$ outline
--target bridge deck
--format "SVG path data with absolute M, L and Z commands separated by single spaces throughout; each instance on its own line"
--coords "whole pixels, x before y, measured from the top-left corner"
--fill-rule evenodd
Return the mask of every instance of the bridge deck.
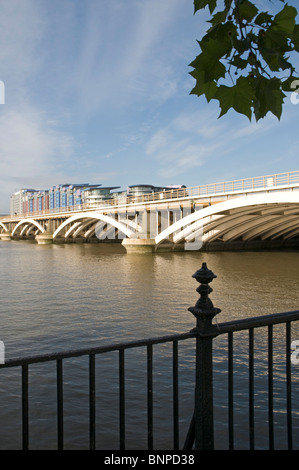
M 86 204 L 51 209 L 20 214 L 0 217 L 0 222 L 17 222 L 22 218 L 34 217 L 36 219 L 58 218 L 56 217 L 66 218 L 83 211 L 119 211 L 138 206 L 156 205 L 161 206 L 165 204 L 173 206 L 186 202 L 193 201 L 203 205 L 214 203 L 222 202 L 232 197 L 243 196 L 251 193 L 299 189 L 299 170 L 290 172 L 249 178 L 229 181 L 212 183 L 181 189 L 172 189 L 167 191 L 145 194 L 141 196 L 132 196 L 121 199 L 112 198 L 101 204 L 94 205 Z

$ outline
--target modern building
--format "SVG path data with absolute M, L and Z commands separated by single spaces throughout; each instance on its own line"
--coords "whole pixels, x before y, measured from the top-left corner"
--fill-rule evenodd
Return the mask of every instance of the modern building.
M 134 198 L 138 199 L 145 194 L 160 193 L 162 197 L 165 190 L 167 193 L 172 189 L 185 188 L 185 185 L 159 187 L 148 184 L 141 184 L 128 186 L 126 190 L 111 192 L 120 186 L 103 187 L 101 184 L 91 184 L 86 183 L 82 184 L 59 184 L 50 188 L 45 190 L 27 189 L 21 189 L 10 196 L 10 215 L 32 214 L 37 212 L 61 210 L 65 209 L 69 210 L 81 208 L 94 208 L 112 199 L 115 204 L 122 204 L 127 202 L 127 198 L 134 202 Z
M 18 191 L 12 194 L 10 198 L 10 211 L 11 215 L 17 215 L 29 212 L 34 212 L 36 204 L 36 198 L 39 191 L 32 189 L 25 189 L 23 188 Z
M 114 193 L 111 193 L 112 190 L 120 188 L 118 186 L 112 187 L 101 187 L 99 184 L 98 186 L 92 187 L 88 187 L 83 189 L 83 198 L 85 205 L 86 203 L 89 208 L 97 207 L 99 204 L 103 203 L 108 200 L 111 200 L 112 197 L 114 197 Z

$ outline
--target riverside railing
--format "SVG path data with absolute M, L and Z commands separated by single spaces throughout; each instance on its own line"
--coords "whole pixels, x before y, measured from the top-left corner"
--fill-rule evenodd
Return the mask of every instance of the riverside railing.
M 46 209 L 15 215 L 19 217 L 29 217 L 46 215 L 63 214 L 81 211 L 103 209 L 109 208 L 112 206 L 120 206 L 134 204 L 141 204 L 151 202 L 156 202 L 174 199 L 186 198 L 190 199 L 200 197 L 233 193 L 238 193 L 255 191 L 260 190 L 268 190 L 292 186 L 299 186 L 299 171 L 293 171 L 284 173 L 261 176 L 223 182 L 212 183 L 190 187 L 184 187 L 169 189 L 158 192 L 145 193 L 141 195 L 124 195 L 116 197 L 113 194 L 109 197 L 98 203 L 83 203 L 78 205 L 61 207 L 50 209 Z M 6 220 L 15 218 L 14 215 L 2 217 Z
M 52 362 L 56 363 L 57 431 L 57 449 L 64 449 L 64 361 L 69 358 L 88 356 L 89 417 L 89 448 L 93 451 L 96 447 L 97 426 L 96 421 L 97 404 L 95 356 L 115 351 L 118 353 L 118 363 L 119 403 L 118 410 L 119 432 L 119 450 L 126 450 L 126 369 L 125 355 L 129 349 L 146 348 L 146 372 L 147 376 L 146 389 L 147 411 L 147 450 L 154 449 L 154 397 L 159 398 L 154 392 L 154 358 L 153 349 L 154 345 L 172 343 L 172 422 L 173 450 L 180 450 L 179 385 L 179 343 L 191 338 L 195 339 L 195 372 L 194 411 L 184 443 L 181 447 L 185 452 L 196 450 L 214 450 L 214 415 L 213 351 L 215 338 L 226 334 L 228 338 L 228 347 L 227 351 L 228 367 L 227 383 L 221 386 L 228 389 L 228 415 L 227 422 L 229 449 L 235 449 L 234 437 L 235 433 L 234 424 L 236 413 L 234 406 L 234 333 L 248 330 L 249 334 L 248 365 L 247 369 L 249 381 L 248 394 L 249 438 L 249 448 L 254 451 L 256 444 L 256 428 L 261 424 L 255 421 L 255 385 L 254 342 L 256 329 L 266 327 L 268 332 L 267 339 L 268 358 L 267 363 L 268 386 L 266 391 L 268 395 L 266 403 L 268 420 L 268 449 L 275 449 L 275 399 L 274 395 L 273 326 L 285 324 L 286 332 L 285 343 L 286 371 L 285 378 L 286 400 L 286 425 L 287 445 L 289 450 L 294 448 L 293 430 L 294 424 L 298 428 L 298 409 L 294 411 L 292 405 L 292 375 L 291 360 L 292 354 L 291 326 L 299 320 L 299 311 L 287 312 L 213 324 L 212 320 L 221 310 L 214 307 L 208 295 L 213 291 L 209 285 L 216 275 L 203 263 L 201 268 L 193 276 L 199 283 L 197 290 L 200 296 L 195 306 L 188 309 L 196 318 L 196 327 L 189 332 L 111 345 L 36 356 L 6 361 L 0 368 L 20 367 L 21 371 L 22 443 L 23 450 L 30 448 L 30 421 L 29 388 L 30 366 L 39 363 Z M 284 351 L 278 351 L 282 356 Z

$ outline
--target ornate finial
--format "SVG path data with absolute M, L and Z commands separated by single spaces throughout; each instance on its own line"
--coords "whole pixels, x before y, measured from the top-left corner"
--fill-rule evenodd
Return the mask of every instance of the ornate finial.
M 197 319 L 197 328 L 203 329 L 212 326 L 212 320 L 214 316 L 221 312 L 221 309 L 214 307 L 209 295 L 213 290 L 208 284 L 215 278 L 217 277 L 212 271 L 208 269 L 206 263 L 202 263 L 202 267 L 192 275 L 200 284 L 196 290 L 200 295 L 200 297 L 197 302 L 195 306 L 188 309 Z

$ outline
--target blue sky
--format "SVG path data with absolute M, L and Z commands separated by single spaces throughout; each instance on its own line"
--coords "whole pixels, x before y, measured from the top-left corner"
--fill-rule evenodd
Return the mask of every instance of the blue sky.
M 298 127 L 299 107 L 286 98 L 283 116 L 280 122 L 271 114 L 257 124 L 232 111 L 219 120 L 219 102 L 211 101 L 208 105 L 203 97 L 199 98 L 189 94 L 194 84 L 189 64 L 200 51 L 196 39 L 200 39 L 206 28 L 206 15 L 201 13 L 193 14 L 193 0 L 0 0 L 0 79 L 5 83 L 5 104 L 0 104 L 0 213 L 9 212 L 9 195 L 22 187 L 42 189 L 61 183 L 98 183 L 104 186 L 119 186 L 124 189 L 129 185 L 143 183 L 158 185 L 181 184 L 188 186 L 298 170 Z M 259 1 L 271 8 L 271 2 Z

